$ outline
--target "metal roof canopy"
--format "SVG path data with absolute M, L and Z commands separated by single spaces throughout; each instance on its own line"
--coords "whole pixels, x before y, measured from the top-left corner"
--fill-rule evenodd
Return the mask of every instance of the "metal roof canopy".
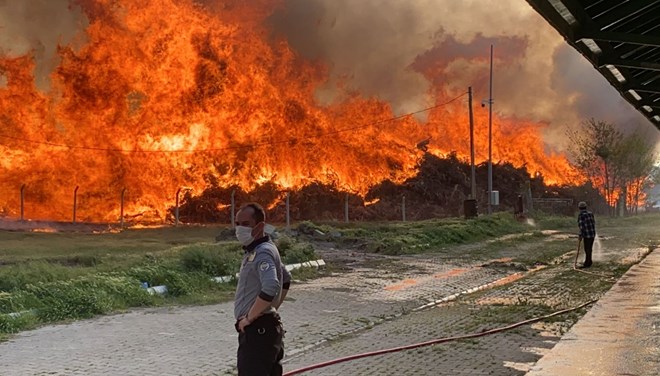
M 526 0 L 529 4 L 553 26 L 568 42 L 591 62 L 594 66 L 619 92 L 628 101 L 660 130 L 660 0 Z

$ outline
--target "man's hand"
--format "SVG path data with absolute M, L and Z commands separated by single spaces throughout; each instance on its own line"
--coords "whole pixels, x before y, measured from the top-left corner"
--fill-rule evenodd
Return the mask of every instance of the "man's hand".
M 244 332 L 245 327 L 246 327 L 251 324 L 251 320 L 250 322 L 247 317 L 244 316 L 239 319 L 239 324 L 238 322 L 239 330 L 240 332 Z

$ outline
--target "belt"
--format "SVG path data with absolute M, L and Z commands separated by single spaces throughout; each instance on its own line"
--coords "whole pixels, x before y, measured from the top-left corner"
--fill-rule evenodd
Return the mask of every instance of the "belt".
M 280 326 L 282 325 L 281 321 L 280 316 L 277 312 L 266 312 L 250 323 L 246 328 L 253 325 L 260 326 Z M 239 326 L 239 319 L 235 323 L 235 327 L 236 331 L 240 333 Z

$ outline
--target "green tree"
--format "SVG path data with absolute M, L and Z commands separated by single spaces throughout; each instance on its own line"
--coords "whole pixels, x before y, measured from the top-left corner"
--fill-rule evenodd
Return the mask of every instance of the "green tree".
M 654 144 L 650 142 L 638 129 L 631 134 L 624 136 L 612 156 L 612 162 L 613 174 L 617 176 L 618 183 L 622 198 L 625 202 L 625 208 L 628 213 L 637 213 L 640 200 L 642 193 L 652 182 L 652 173 L 658 156 L 654 153 Z
M 581 123 L 580 127 L 566 132 L 571 142 L 569 152 L 577 168 L 598 188 L 602 190 L 611 212 L 615 199 L 613 192 L 618 182 L 617 176 L 614 172 L 614 162 L 616 154 L 623 137 L 622 133 L 611 123 L 596 120 L 592 118 Z

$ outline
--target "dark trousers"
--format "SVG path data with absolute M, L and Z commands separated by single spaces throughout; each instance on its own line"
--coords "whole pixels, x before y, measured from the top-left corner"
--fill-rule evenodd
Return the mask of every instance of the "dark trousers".
M 596 238 L 583 238 L 584 243 L 585 255 L 586 253 L 584 264 L 586 266 L 588 266 L 592 265 L 592 258 L 593 246 L 595 239 Z
M 283 337 L 284 331 L 278 314 L 267 314 L 260 317 L 246 327 L 243 332 L 239 334 L 238 360 L 237 365 L 239 376 L 281 376 L 283 372 L 281 361 L 284 355 L 283 342 Z

